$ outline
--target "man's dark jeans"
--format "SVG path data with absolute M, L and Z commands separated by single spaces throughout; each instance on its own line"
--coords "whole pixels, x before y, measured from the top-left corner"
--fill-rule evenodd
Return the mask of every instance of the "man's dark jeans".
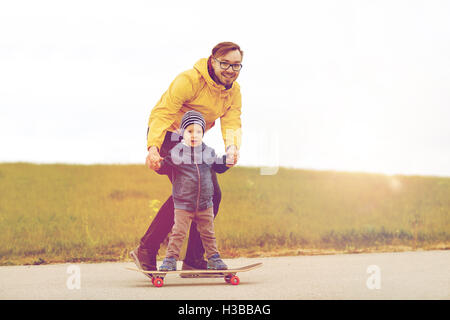
M 174 224 L 174 203 L 171 195 L 162 206 L 153 220 L 147 231 L 140 241 L 140 246 L 145 249 L 156 255 L 159 249 L 161 244 L 165 239 L 170 231 L 171 231 Z M 188 244 L 186 254 L 185 261 L 190 262 L 194 262 L 204 258 L 204 250 L 196 224 L 193 221 L 190 228 Z M 165 157 L 174 146 L 182 140 L 182 137 L 175 133 L 167 132 L 163 143 L 160 152 L 161 157 Z M 214 217 L 217 215 L 221 198 L 221 191 L 217 179 L 216 173 L 212 171 L 213 185 L 214 183 L 213 207 Z M 171 174 L 168 175 L 170 181 L 172 179 Z

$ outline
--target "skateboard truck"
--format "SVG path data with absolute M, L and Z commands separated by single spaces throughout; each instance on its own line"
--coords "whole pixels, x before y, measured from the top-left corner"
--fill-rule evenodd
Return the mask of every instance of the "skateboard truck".
M 224 276 L 224 278 L 225 282 L 230 284 L 233 285 L 237 285 L 241 282 L 240 281 L 239 277 L 232 273 Z M 156 287 L 162 287 L 164 284 L 164 277 L 162 276 L 152 276 L 151 280 L 152 284 Z M 198 278 L 203 278 L 200 276 L 198 276 Z

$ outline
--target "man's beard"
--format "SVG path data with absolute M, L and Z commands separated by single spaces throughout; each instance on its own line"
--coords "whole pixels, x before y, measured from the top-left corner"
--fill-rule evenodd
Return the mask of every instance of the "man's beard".
M 232 87 L 233 83 L 235 80 L 234 76 L 232 79 L 230 78 L 227 79 L 231 80 L 227 83 L 223 83 L 225 82 L 220 81 L 223 86 L 225 86 L 226 89 L 228 89 Z M 222 74 L 221 76 L 224 78 L 225 78 Z

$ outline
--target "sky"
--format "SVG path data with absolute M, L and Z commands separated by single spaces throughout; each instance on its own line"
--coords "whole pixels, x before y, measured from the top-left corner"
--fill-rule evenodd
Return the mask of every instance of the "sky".
M 144 164 L 146 154 L 146 130 L 151 110 L 174 78 L 180 73 L 191 68 L 199 58 L 206 58 L 217 43 L 228 40 L 238 43 L 244 51 L 243 69 L 238 79 L 242 95 L 242 147 L 239 165 L 275 168 L 282 167 L 321 170 L 368 172 L 389 174 L 450 176 L 450 1 L 372 1 L 368 0 L 274 1 L 69 1 L 19 1 L 0 2 L 0 162 L 67 163 L 73 164 L 128 163 Z M 205 142 L 222 154 L 224 147 L 218 120 L 215 127 L 206 133 Z

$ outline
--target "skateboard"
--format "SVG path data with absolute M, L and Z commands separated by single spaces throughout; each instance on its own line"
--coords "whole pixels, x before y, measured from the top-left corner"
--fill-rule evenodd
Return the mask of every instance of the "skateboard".
M 131 267 L 127 267 L 126 269 L 140 272 L 151 275 L 151 279 L 152 283 L 155 287 L 162 287 L 164 284 L 164 276 L 172 274 L 179 274 L 183 277 L 196 278 L 224 278 L 225 282 L 229 283 L 233 285 L 238 285 L 240 282 L 240 280 L 236 273 L 249 271 L 258 268 L 262 266 L 262 263 L 257 263 L 249 265 L 240 268 L 236 268 L 224 270 L 189 270 L 163 271 L 147 271 L 136 268 Z

